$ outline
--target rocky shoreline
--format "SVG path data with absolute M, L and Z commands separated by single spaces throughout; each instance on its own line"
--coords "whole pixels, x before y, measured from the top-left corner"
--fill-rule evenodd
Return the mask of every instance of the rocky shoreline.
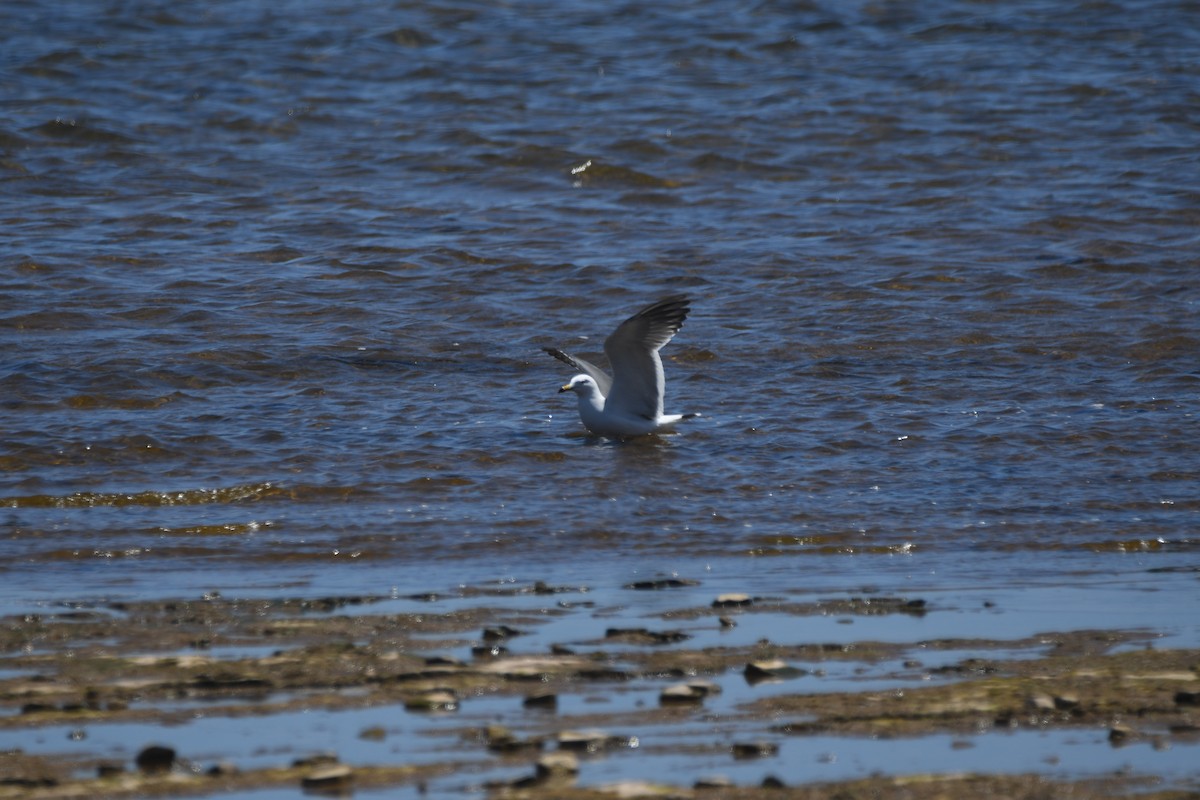
M 467 589 L 406 599 L 429 610 L 387 613 L 390 597 L 228 599 L 216 593 L 192 600 L 77 604 L 0 623 L 0 736 L 18 733 L 36 742 L 53 732 L 82 740 L 79 748 L 7 747 L 0 752 L 0 798 L 214 796 L 270 787 L 293 787 L 307 795 L 348 796 L 374 787 L 409 786 L 421 791 L 432 782 L 453 780 L 466 797 L 1121 797 L 1134 790 L 1143 798 L 1197 797 L 1196 772 L 1181 782 L 1142 772 L 1097 769 L 1093 774 L 1064 779 L 1049 768 L 1047 774 L 899 772 L 834 782 L 776 776 L 779 747 L 791 738 L 820 736 L 902 740 L 947 734 L 953 747 L 975 747 L 973 738 L 994 731 L 1103 731 L 1107 747 L 1200 748 L 1200 650 L 1154 648 L 1145 633 L 1102 630 L 1049 633 L 1021 641 L 949 639 L 917 642 L 789 643 L 784 635 L 736 645 L 693 645 L 696 628 L 733 629 L 749 615 L 919 615 L 928 611 L 922 599 L 871 596 L 798 604 L 777 598 L 715 596 L 710 603 L 681 607 L 638 625 L 615 624 L 593 637 L 522 647 L 522 640 L 549 620 L 605 614 L 585 589 L 541 584 Z M 203 717 L 263 720 L 311 710 L 387 709 L 416 721 L 417 734 L 380 722 L 357 731 L 357 740 L 381 743 L 380 757 L 286 750 L 245 762 L 236 742 L 193 754 L 172 740 L 178 726 Z M 591 758 L 691 756 L 713 766 L 695 774 L 594 783 L 580 779 Z M 143 738 L 126 742 L 116 753 L 88 751 L 88 733 L 115 724 L 146 726 Z M 420 721 L 436 718 L 453 746 L 439 745 L 435 755 L 411 760 L 406 737 L 419 736 Z M 871 674 L 865 689 L 813 688 L 829 673 L 845 668 Z M 721 776 L 722 765 L 761 763 L 763 778 L 748 783 Z M 497 703 L 504 713 L 480 716 L 469 713 L 477 705 Z M 682 585 L 668 580 L 634 588 L 670 592 Z M 585 696 L 596 702 L 563 709 L 559 699 Z M 636 694 L 636 702 L 605 704 L 608 696 Z M 702 742 L 684 732 L 700 726 L 711 732 Z

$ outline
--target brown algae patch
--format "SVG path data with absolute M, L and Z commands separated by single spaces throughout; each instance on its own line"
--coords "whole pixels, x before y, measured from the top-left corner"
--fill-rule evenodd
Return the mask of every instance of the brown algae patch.
M 973 733 L 996 727 L 1084 727 L 1133 725 L 1145 732 L 1191 734 L 1200 731 L 1200 713 L 1178 699 L 1188 690 L 1200 687 L 1200 650 L 1147 650 L 1109 654 L 1088 653 L 1086 647 L 1076 646 L 1071 654 L 1036 659 L 963 665 L 963 672 L 975 677 L 943 684 L 876 692 L 787 695 L 756 701 L 745 709 L 751 713 L 803 717 L 802 721 L 781 723 L 777 729 L 792 734 L 834 733 L 842 735 L 911 736 L 938 732 Z M 1062 640 L 1095 638 L 1089 633 L 1063 635 Z

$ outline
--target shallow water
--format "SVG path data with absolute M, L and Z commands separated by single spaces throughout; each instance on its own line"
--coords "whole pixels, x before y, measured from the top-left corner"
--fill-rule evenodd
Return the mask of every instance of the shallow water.
M 1094 626 L 1146 630 L 1194 647 L 1200 598 L 1200 286 L 1200 159 L 1197 155 L 1200 10 L 1175 3 L 750 3 L 622 5 L 444 0 L 411 7 L 360 1 L 209 4 L 8 1 L 0 9 L 0 615 L 54 609 L 64 602 L 193 596 L 407 595 L 491 582 L 569 582 L 648 613 L 666 599 L 619 588 L 651 575 L 703 579 L 705 592 L 839 596 L 869 590 L 920 596 L 955 612 L 930 615 L 930 637 L 975 628 L 998 639 Z M 594 355 L 613 326 L 644 303 L 676 291 L 693 297 L 693 315 L 665 353 L 669 410 L 703 412 L 676 437 L 618 445 L 584 437 L 572 403 L 554 392 L 569 375 L 541 346 Z M 812 636 L 880 637 L 862 619 Z

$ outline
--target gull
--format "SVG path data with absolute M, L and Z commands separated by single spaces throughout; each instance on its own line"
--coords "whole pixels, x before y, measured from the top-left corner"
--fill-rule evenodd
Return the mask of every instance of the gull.
M 581 372 L 560 388 L 559 392 L 573 391 L 577 395 L 580 418 L 587 429 L 595 434 L 615 438 L 642 435 L 670 429 L 679 421 L 699 416 L 695 413 L 665 415 L 663 411 L 664 373 L 659 351 L 680 329 L 690 309 L 690 300 L 683 295 L 674 295 L 647 306 L 626 320 L 605 340 L 604 349 L 613 370 L 612 377 L 593 364 L 554 348 L 543 348 L 546 352 Z

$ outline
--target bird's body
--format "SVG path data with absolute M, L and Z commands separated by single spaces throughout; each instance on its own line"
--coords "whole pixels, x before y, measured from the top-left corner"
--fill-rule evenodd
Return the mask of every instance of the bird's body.
M 593 364 L 553 348 L 545 351 L 582 372 L 561 388 L 559 392 L 572 391 L 577 395 L 581 421 L 592 433 L 615 438 L 642 435 L 670 429 L 675 423 L 699 414 L 663 414 L 663 402 L 665 383 L 662 363 L 658 352 L 680 329 L 690 309 L 688 298 L 673 295 L 644 308 L 621 324 L 605 341 L 604 349 L 613 370 L 612 377 Z

